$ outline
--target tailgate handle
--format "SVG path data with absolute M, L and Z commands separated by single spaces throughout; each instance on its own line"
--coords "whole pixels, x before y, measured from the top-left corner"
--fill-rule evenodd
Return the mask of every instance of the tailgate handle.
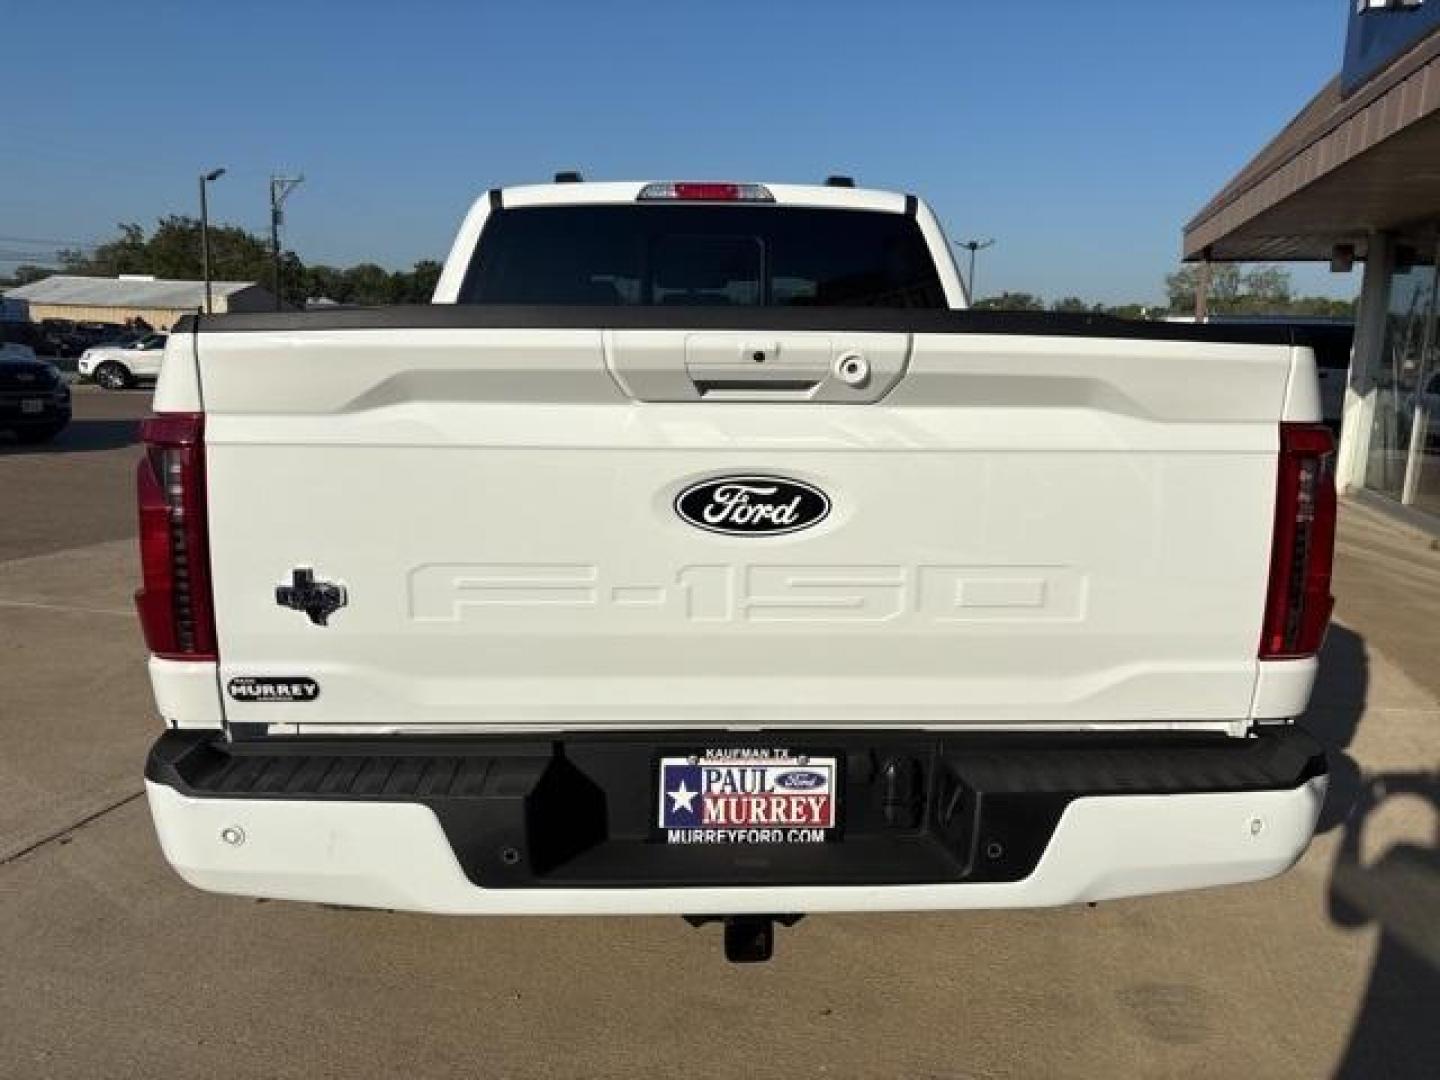
M 690 375 L 700 396 L 748 395 L 780 396 L 808 394 L 823 381 L 824 376 L 802 370 L 787 370 L 780 367 L 736 370 L 733 366 L 691 364 Z
M 709 351 L 709 355 L 692 356 L 687 363 L 688 373 L 701 397 L 775 397 L 790 398 L 807 396 L 824 381 L 829 373 L 824 354 L 817 356 L 810 350 L 799 351 L 784 347 L 780 341 L 759 341 L 750 339 Z
M 690 377 L 701 397 L 747 396 L 788 397 L 807 395 L 825 380 L 826 370 L 813 364 L 779 363 L 766 359 L 743 365 L 711 361 L 690 361 Z M 766 356 L 757 349 L 756 356 Z

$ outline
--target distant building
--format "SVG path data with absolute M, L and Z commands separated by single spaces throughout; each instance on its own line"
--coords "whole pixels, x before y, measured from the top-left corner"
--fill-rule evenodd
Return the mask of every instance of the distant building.
M 182 316 L 204 308 L 205 290 L 203 281 L 159 279 L 141 275 L 122 275 L 116 278 L 56 275 L 5 291 L 5 300 L 24 304 L 32 322 L 51 318 L 112 323 L 123 323 L 138 316 L 157 330 L 168 330 Z M 212 281 L 212 309 L 216 313 L 275 310 L 273 293 L 253 282 Z
M 1346 392 L 1337 478 L 1344 489 L 1431 515 L 1428 524 L 1440 524 L 1440 209 L 1440 0 L 1352 0 L 1342 69 L 1184 228 L 1184 256 L 1192 261 L 1328 261 L 1337 272 L 1363 261 L 1364 276 Z

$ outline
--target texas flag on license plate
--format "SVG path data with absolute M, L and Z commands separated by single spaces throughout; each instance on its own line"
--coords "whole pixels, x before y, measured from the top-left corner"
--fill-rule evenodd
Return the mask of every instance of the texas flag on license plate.
M 795 756 L 721 755 L 713 751 L 692 756 L 662 758 L 660 765 L 659 825 L 669 843 L 822 843 L 836 823 L 836 759 Z

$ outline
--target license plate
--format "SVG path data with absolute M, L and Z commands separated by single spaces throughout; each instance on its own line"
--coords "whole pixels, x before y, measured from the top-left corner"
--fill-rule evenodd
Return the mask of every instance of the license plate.
M 660 758 L 658 824 L 666 844 L 753 844 L 822 843 L 835 837 L 839 794 L 837 758 L 792 754 L 787 751 L 712 749 L 685 756 L 669 756 Z
M 43 412 L 45 404 L 44 399 L 22 399 L 21 404 L 21 414 L 39 414 Z

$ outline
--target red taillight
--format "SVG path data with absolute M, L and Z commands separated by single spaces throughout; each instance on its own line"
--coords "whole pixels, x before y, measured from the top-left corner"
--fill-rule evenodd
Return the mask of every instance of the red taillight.
M 679 201 L 718 201 L 773 202 L 773 195 L 765 186 L 758 184 L 703 182 L 664 182 L 647 184 L 639 193 L 638 199 L 642 201 L 674 200 Z
M 1318 424 L 1282 423 L 1280 430 L 1280 455 L 1269 587 L 1259 655 L 1261 659 L 1285 659 L 1311 656 L 1320 649 L 1333 604 L 1330 590 L 1337 510 L 1334 476 L 1335 445 L 1330 429 Z
M 202 413 L 161 413 L 144 420 L 140 429 L 146 452 L 136 472 L 143 587 L 136 593 L 136 603 L 146 643 L 153 654 L 166 659 L 214 661 L 217 657 L 206 521 L 206 501 Z

